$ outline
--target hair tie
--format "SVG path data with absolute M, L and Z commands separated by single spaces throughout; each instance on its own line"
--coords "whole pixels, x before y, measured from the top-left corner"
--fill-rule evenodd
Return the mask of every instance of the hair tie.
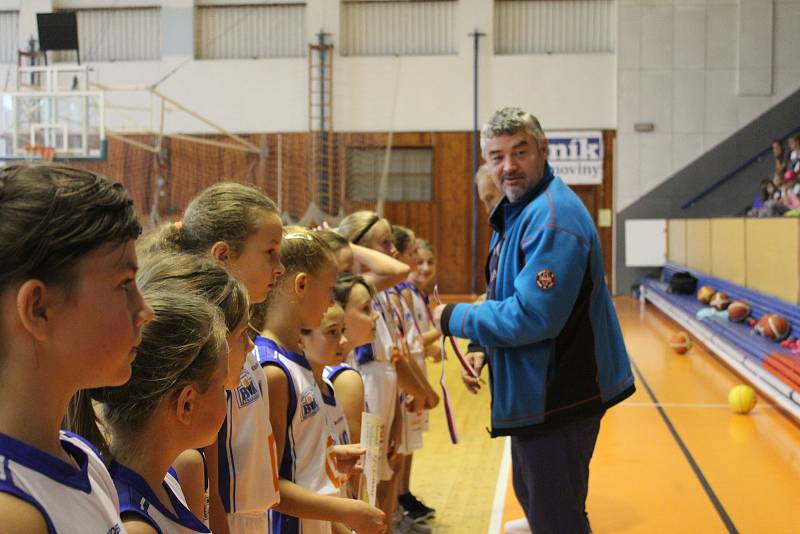
M 364 238 L 367 233 L 372 229 L 376 223 L 382 219 L 379 215 L 375 214 L 371 218 L 369 223 L 350 241 L 356 245 L 360 240 Z

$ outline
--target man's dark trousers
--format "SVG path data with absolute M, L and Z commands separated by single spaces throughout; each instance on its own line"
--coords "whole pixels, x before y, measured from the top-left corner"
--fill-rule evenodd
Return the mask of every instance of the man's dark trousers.
M 602 413 L 564 425 L 536 436 L 511 436 L 513 487 L 534 534 L 585 534 L 591 531 L 585 509 L 585 503 L 588 491 L 589 465 L 598 435 Z

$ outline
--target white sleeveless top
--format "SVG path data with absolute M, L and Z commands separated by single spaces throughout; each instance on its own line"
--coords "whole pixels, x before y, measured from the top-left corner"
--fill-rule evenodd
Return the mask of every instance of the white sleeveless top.
M 344 412 L 340 404 L 337 402 L 335 390 L 333 383 L 335 379 L 341 372 L 346 371 L 358 372 L 352 366 L 345 364 L 341 364 L 334 366 L 325 366 L 323 373 L 323 378 L 333 394 L 331 398 L 332 403 L 325 401 L 324 406 L 328 413 L 328 419 L 331 425 L 334 439 L 336 445 L 344 445 L 352 442 L 348 425 Z
M 274 341 L 263 337 L 257 337 L 256 341 L 262 366 L 274 366 L 282 370 L 288 381 L 289 399 L 285 444 L 280 470 L 281 478 L 292 481 L 302 487 L 322 495 L 340 495 L 341 478 L 336 468 L 332 449 L 335 443 L 325 403 L 335 404 L 335 400 L 321 391 L 314 378 L 311 366 L 303 354 L 295 353 L 277 345 Z M 294 532 L 297 527 L 302 534 L 331 532 L 331 522 L 295 518 L 270 510 L 270 526 L 274 532 Z
M 267 393 L 267 380 L 259 361 L 258 346 L 246 358 L 237 387 L 232 391 L 227 392 L 227 416 L 218 435 L 219 479 L 218 488 L 226 513 L 262 513 L 279 502 L 278 472 L 276 447 L 269 416 L 269 399 Z
M 360 370 L 365 365 L 375 362 L 379 362 L 385 364 L 392 364 L 392 350 L 395 345 L 393 335 L 395 335 L 396 329 L 394 325 L 395 319 L 393 315 L 392 308 L 386 292 L 381 292 L 376 294 L 372 301 L 372 309 L 378 316 L 375 325 L 375 336 L 373 342 L 367 345 L 360 346 L 355 349 L 355 358 Z
M 119 534 L 124 532 L 119 513 L 119 504 L 114 484 L 97 450 L 80 436 L 62 431 L 60 435 L 61 446 L 75 461 L 77 467 L 58 458 L 8 436 L 0 433 L 0 491 L 17 497 L 38 509 L 43 516 L 50 533 L 89 532 L 108 534 Z
M 118 493 L 120 504 L 120 514 L 131 513 L 151 526 L 160 534 L 207 534 L 211 532 L 205 524 L 188 509 L 184 495 L 174 470 L 170 468 L 162 484 L 167 493 L 175 512 L 166 508 L 147 483 L 138 473 L 119 463 L 112 462 L 110 472 Z

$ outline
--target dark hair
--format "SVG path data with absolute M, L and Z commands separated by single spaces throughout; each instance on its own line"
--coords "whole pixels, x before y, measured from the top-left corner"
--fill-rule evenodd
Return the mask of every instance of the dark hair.
M 414 235 L 413 231 L 405 227 L 397 225 L 392 225 L 392 237 L 393 243 L 398 252 L 405 253 L 410 244 Z
M 261 192 L 253 187 L 231 182 L 223 182 L 211 186 L 199 193 L 188 205 L 181 221 L 165 224 L 152 235 L 146 237 L 145 249 L 150 250 L 157 249 L 179 251 L 201 254 L 206 253 L 215 242 L 222 241 L 228 243 L 236 254 L 241 252 L 246 238 L 257 230 L 256 220 L 259 212 L 280 215 L 274 202 Z
M 103 245 L 118 245 L 137 238 L 142 231 L 130 197 L 122 185 L 96 173 L 60 165 L 36 166 L 13 166 L 0 168 L 0 291 L 14 282 L 34 277 L 45 282 L 69 284 L 72 279 L 74 266 L 82 257 Z
M 249 304 L 248 294 L 244 285 L 219 264 L 204 256 L 182 253 L 158 252 L 142 255 L 136 281 L 146 287 L 180 288 L 186 291 L 199 293 L 221 309 L 228 332 L 232 332 L 247 315 Z
M 337 278 L 333 291 L 333 300 L 344 309 L 347 305 L 353 288 L 357 285 L 362 285 L 368 292 L 372 298 L 375 293 L 374 288 L 361 276 L 350 273 L 340 273 Z
M 330 248 L 335 253 L 349 246 L 349 241 L 343 236 L 331 230 L 320 230 L 315 232 Z
M 433 247 L 429 241 L 421 238 L 416 240 L 416 246 L 418 250 L 420 249 L 425 250 L 429 252 L 435 256 L 435 251 Z
M 118 434 L 123 445 L 130 434 L 140 428 L 165 396 L 189 384 L 198 384 L 200 391 L 207 390 L 209 380 L 225 347 L 225 329 L 223 317 L 218 307 L 210 303 L 206 297 L 198 293 L 186 291 L 178 286 L 170 288 L 162 284 L 149 287 L 142 287 L 142 294 L 155 313 L 154 319 L 143 327 L 142 339 L 132 366 L 131 379 L 123 386 L 82 390 L 72 399 L 65 420 L 65 427 L 84 436 L 104 453 L 110 455 L 109 443 L 98 425 L 93 400 L 101 404 L 102 422 L 111 434 Z

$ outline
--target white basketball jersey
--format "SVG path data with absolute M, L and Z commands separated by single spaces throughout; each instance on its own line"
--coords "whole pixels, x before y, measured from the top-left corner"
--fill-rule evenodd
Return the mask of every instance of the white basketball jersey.
M 263 513 L 279 502 L 277 454 L 269 414 L 269 399 L 267 393 L 267 380 L 259 361 L 258 344 L 255 349 L 247 355 L 237 387 L 232 391 L 227 392 L 227 417 L 218 435 L 219 477 L 218 490 L 227 513 Z
M 211 532 L 205 524 L 188 509 L 184 495 L 176 474 L 171 467 L 161 485 L 167 493 L 174 512 L 165 506 L 156 495 L 154 491 L 138 473 L 116 462 L 112 462 L 110 472 L 116 486 L 120 502 L 120 511 L 122 515 L 131 514 L 147 523 L 161 534 L 207 534 Z
M 343 372 L 359 372 L 350 366 L 345 364 L 341 364 L 336 366 L 325 366 L 323 373 L 323 378 L 333 394 L 330 403 L 325 399 L 325 407 L 328 412 L 328 418 L 331 425 L 334 439 L 336 445 L 351 444 L 351 438 L 348 424 L 341 406 L 337 401 L 335 390 L 333 383 L 336 377 Z
M 406 286 L 410 291 L 412 296 L 413 310 L 419 329 L 423 332 L 430 330 L 433 326 L 430 320 L 430 310 L 424 296 L 420 289 L 415 286 L 411 281 L 406 282 Z
M 335 443 L 325 403 L 336 403 L 331 397 L 323 395 L 314 378 L 311 366 L 303 354 L 296 353 L 279 346 L 273 340 L 258 337 L 256 343 L 266 349 L 266 357 L 259 358 L 263 366 L 274 366 L 282 370 L 288 380 L 289 400 L 285 444 L 280 470 L 281 478 L 292 481 L 302 487 L 323 495 L 340 495 L 341 478 L 336 468 L 332 449 Z M 296 518 L 270 510 L 270 525 L 273 532 L 298 532 L 303 534 L 318 533 L 322 534 L 331 532 L 330 522 Z
M 6 435 L 0 433 L 0 492 L 11 494 L 37 508 L 41 512 L 50 533 L 89 532 L 107 534 L 119 534 L 125 532 L 120 519 L 117 493 L 111 478 L 97 451 L 81 437 L 63 430 L 60 435 L 61 446 L 76 463 L 74 465 Z
M 385 291 L 375 295 L 372 301 L 372 306 L 373 310 L 378 316 L 375 325 L 375 336 L 373 342 L 369 345 L 358 347 L 355 352 L 356 360 L 359 366 L 366 365 L 373 361 L 380 362 L 391 363 L 392 359 L 392 350 L 395 345 L 394 338 L 395 332 L 389 328 L 394 329 L 394 319 L 392 315 L 392 309 Z

